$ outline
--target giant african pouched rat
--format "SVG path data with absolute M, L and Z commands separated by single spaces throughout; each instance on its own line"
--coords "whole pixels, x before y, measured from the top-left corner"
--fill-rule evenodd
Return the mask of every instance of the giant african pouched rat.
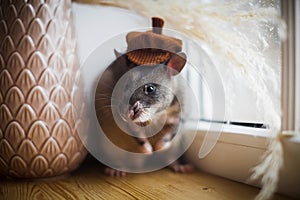
M 172 140 L 176 133 L 181 120 L 182 106 L 179 102 L 179 96 L 184 93 L 178 82 L 174 79 L 184 67 L 186 63 L 186 56 L 181 50 L 182 42 L 178 39 L 169 37 L 161 34 L 161 30 L 163 25 L 163 20 L 159 18 L 152 18 L 153 30 L 145 32 L 132 32 L 127 35 L 128 48 L 126 53 L 122 54 L 115 51 L 116 59 L 102 74 L 98 82 L 95 99 L 95 105 L 97 118 L 100 125 L 107 138 L 116 146 L 126 151 L 137 153 L 149 154 L 169 148 L 172 144 Z M 192 169 L 189 165 L 179 165 L 176 163 L 171 166 L 176 171 L 184 172 Z M 124 172 L 110 168 L 105 171 L 112 176 L 117 176 L 124 175 Z M 116 155 L 114 159 L 119 159 Z

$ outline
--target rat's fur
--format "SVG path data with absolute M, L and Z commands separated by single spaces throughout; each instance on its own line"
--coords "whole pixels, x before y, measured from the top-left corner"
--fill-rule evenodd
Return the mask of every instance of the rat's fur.
M 153 151 L 166 149 L 171 145 L 179 145 L 177 144 L 172 144 L 172 139 L 177 130 L 180 120 L 181 108 L 177 98 L 173 93 L 180 94 L 180 88 L 173 79 L 173 75 L 169 74 L 176 74 L 179 72 L 170 72 L 170 68 L 163 64 L 159 64 L 154 66 L 136 66 L 128 60 L 126 54 L 120 56 L 105 70 L 100 79 L 96 91 L 95 104 L 97 117 L 102 130 L 112 143 L 126 151 L 137 153 L 144 153 L 151 154 Z M 155 135 L 147 137 L 147 133 L 143 132 L 137 131 L 131 126 L 127 126 L 130 131 L 136 131 L 136 137 L 131 136 L 120 129 L 114 119 L 112 109 L 112 101 L 111 101 L 113 90 L 120 78 L 129 71 L 127 82 L 123 86 L 122 91 L 117 101 L 121 101 L 120 115 L 125 121 L 130 120 L 127 116 L 128 111 L 138 100 L 143 107 L 142 112 L 143 113 L 150 116 L 145 120 L 155 125 L 164 122 L 162 129 Z M 144 85 L 149 83 L 157 83 L 157 92 L 150 97 L 144 94 Z M 123 173 L 116 173 L 110 169 L 106 171 L 111 175 L 123 175 Z M 125 98 L 130 99 L 129 102 L 124 101 Z M 182 69 L 185 63 L 184 62 L 181 68 Z M 134 72 L 130 72 L 130 70 L 134 70 Z

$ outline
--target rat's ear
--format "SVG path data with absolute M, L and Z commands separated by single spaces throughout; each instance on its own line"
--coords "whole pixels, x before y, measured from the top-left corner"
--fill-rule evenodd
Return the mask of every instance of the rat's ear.
M 169 73 L 170 76 L 174 76 L 181 72 L 181 71 L 184 67 L 186 63 L 186 57 L 185 53 L 181 52 L 180 53 L 174 54 L 172 56 L 167 64 Z
M 115 49 L 114 48 L 114 53 L 116 57 L 117 58 L 123 55 Z

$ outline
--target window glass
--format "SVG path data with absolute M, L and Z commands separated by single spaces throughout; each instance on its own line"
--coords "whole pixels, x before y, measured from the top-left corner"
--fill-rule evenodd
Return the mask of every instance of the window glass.
M 222 80 L 223 87 L 215 87 L 212 85 L 205 85 L 205 79 L 195 76 L 193 70 L 188 72 L 195 91 L 198 95 L 201 111 L 199 118 L 207 120 L 255 123 L 265 123 L 266 116 L 265 112 L 274 112 L 278 117 L 280 108 L 281 52 L 280 37 L 283 36 L 283 25 L 278 16 L 280 15 L 280 6 L 279 1 L 275 0 L 269 1 L 253 1 L 235 6 L 224 7 L 220 6 L 219 14 L 218 12 L 215 17 L 208 18 L 203 25 L 212 36 L 210 37 L 211 41 L 205 40 L 201 43 L 198 43 L 198 48 L 210 53 L 206 56 L 202 57 L 192 45 L 188 46 L 189 55 L 192 56 L 193 64 L 201 68 L 206 68 L 211 67 L 215 68 Z M 216 104 L 212 104 L 214 98 L 218 99 L 214 101 L 221 105 L 223 99 L 218 97 L 218 95 L 212 96 L 212 90 L 216 93 L 221 93 L 224 89 L 225 99 L 225 116 L 221 114 L 213 115 Z M 206 66 L 202 61 L 205 59 L 210 59 L 212 66 Z M 232 13 L 227 16 L 224 14 L 232 9 Z M 212 9 L 207 11 L 212 13 L 217 11 Z M 211 73 L 211 76 L 218 76 Z M 205 3 L 214 1 L 204 1 Z M 220 16 L 225 18 L 219 19 Z

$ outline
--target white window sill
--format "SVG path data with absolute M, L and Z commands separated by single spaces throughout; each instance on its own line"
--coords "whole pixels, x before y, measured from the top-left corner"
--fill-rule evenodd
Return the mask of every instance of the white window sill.
M 224 124 L 222 132 L 214 148 L 205 158 L 201 159 L 198 156 L 201 145 L 208 130 L 213 131 L 216 131 L 210 128 L 210 123 L 205 122 L 201 122 L 198 125 L 198 130 L 194 141 L 186 153 L 187 158 L 197 167 L 201 170 L 233 180 L 255 186 L 260 187 L 259 181 L 250 181 L 249 178 L 251 175 L 251 169 L 261 162 L 261 157 L 267 148 L 268 143 L 267 137 L 269 133 L 267 129 L 243 127 L 243 126 L 230 125 Z M 290 196 L 300 198 L 300 193 L 299 189 L 300 185 L 300 175 L 299 171 L 300 167 L 300 136 L 287 137 L 284 139 L 283 145 L 285 158 L 284 163 L 284 167 L 281 172 L 278 192 Z M 186 135 L 188 138 L 188 132 Z

